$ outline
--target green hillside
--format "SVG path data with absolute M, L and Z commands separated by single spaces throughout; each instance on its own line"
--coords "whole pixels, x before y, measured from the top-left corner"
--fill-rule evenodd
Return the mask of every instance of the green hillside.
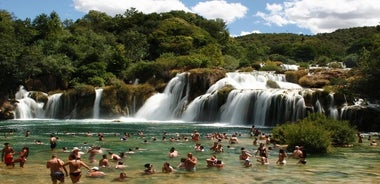
M 372 98 L 379 99 L 380 88 L 377 84 L 379 79 L 380 35 L 380 27 L 365 27 L 345 29 L 326 34 L 310 35 L 301 35 L 284 33 L 280 34 L 253 34 L 234 38 L 230 36 L 225 22 L 221 20 L 209 20 L 195 14 L 178 11 L 163 13 L 144 14 L 133 9 L 129 9 L 122 14 L 111 17 L 104 13 L 96 11 L 91 11 L 79 20 L 61 20 L 57 13 L 42 14 L 34 18 L 22 20 L 4 10 L 0 10 L 0 78 L 0 84 L 1 96 L 12 95 L 19 85 L 25 85 L 28 90 L 51 91 L 68 89 L 83 84 L 98 86 L 114 85 L 121 82 L 130 83 L 138 79 L 140 83 L 152 83 L 152 79 L 165 84 L 172 76 L 172 71 L 184 71 L 196 68 L 222 68 L 228 71 L 239 69 L 275 70 L 279 72 L 278 67 L 279 63 L 298 64 L 307 69 L 310 64 L 324 66 L 332 62 L 343 62 L 348 66 L 356 69 L 352 71 L 350 80 L 345 79 L 341 82 L 351 93 L 355 93 Z M 266 63 L 266 68 L 260 68 L 258 63 Z

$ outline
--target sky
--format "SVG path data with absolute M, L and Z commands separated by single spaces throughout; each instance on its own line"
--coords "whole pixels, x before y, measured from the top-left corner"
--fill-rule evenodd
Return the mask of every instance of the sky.
M 53 11 L 57 12 L 62 21 L 68 19 L 76 20 L 81 18 L 91 10 L 95 10 L 104 12 L 111 16 L 118 14 L 123 14 L 127 9 L 134 8 L 146 14 L 155 12 L 158 13 L 167 12 L 173 10 L 182 10 L 198 14 L 208 19 L 214 19 L 218 18 L 223 19 L 226 23 L 231 36 L 240 36 L 253 33 L 288 33 L 312 35 L 320 33 L 329 33 L 342 28 L 380 25 L 380 5 L 379 0 L 0 0 L 0 9 L 5 10 L 13 14 L 18 19 L 34 18 L 44 13 L 48 15 Z

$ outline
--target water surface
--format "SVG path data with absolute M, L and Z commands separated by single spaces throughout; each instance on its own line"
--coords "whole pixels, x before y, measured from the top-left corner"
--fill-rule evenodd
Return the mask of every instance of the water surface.
M 361 145 L 356 144 L 351 148 L 335 148 L 333 153 L 326 155 L 309 155 L 307 165 L 297 165 L 297 160 L 288 158 L 286 166 L 279 166 L 275 164 L 278 154 L 278 149 L 271 150 L 269 158 L 270 164 L 264 166 L 254 162 L 254 166 L 246 169 L 238 159 L 241 146 L 253 152 L 257 147 L 252 144 L 253 139 L 249 135 L 249 127 L 239 126 L 227 126 L 223 124 L 197 124 L 178 122 L 137 122 L 132 120 L 117 122 L 109 120 L 11 120 L 0 123 L 1 134 L 0 139 L 1 146 L 6 142 L 10 143 L 17 152 L 24 146 L 29 146 L 31 151 L 24 168 L 6 168 L 2 162 L 0 166 L 1 183 L 50 183 L 49 169 L 45 167 L 46 161 L 50 159 L 53 152 L 58 154 L 60 158 L 66 161 L 69 153 L 63 152 L 62 147 L 67 147 L 71 149 L 75 146 L 86 152 L 89 146 L 97 145 L 102 147 L 104 153 L 111 151 L 116 153 L 125 152 L 130 148 L 134 149 L 138 147 L 144 150 L 126 156 L 123 161 L 127 166 L 124 170 L 130 178 L 125 183 L 163 183 L 167 184 L 176 183 L 186 184 L 195 183 L 286 183 L 380 183 L 380 147 L 370 147 L 367 138 Z M 209 149 L 215 140 L 205 139 L 206 133 L 221 132 L 230 135 L 236 132 L 240 133 L 239 144 L 230 145 L 231 149 L 227 148 L 228 144 L 227 140 L 221 141 L 225 149 L 224 153 L 216 153 L 217 157 L 226 164 L 221 170 L 214 168 L 207 168 L 205 160 L 213 154 Z M 191 152 L 199 159 L 196 172 L 178 171 L 172 174 L 161 173 L 162 164 L 167 161 L 175 167 L 180 163 L 180 157 L 186 157 L 187 152 Z M 200 143 L 205 146 L 205 152 L 197 152 L 193 150 L 194 142 L 181 140 L 176 142 L 170 142 L 169 137 L 175 137 L 177 132 L 180 136 L 190 136 L 194 130 L 198 130 L 202 136 Z M 117 177 L 121 170 L 115 169 L 116 162 L 112 162 L 112 168 L 101 168 L 108 176 L 94 179 L 82 177 L 81 183 L 112 183 L 113 179 Z M 59 137 L 57 149 L 52 152 L 48 143 L 51 132 Z M 145 163 L 152 163 L 157 171 L 155 175 L 142 175 Z M 169 158 L 168 153 L 171 147 L 175 147 L 181 155 L 177 158 Z M 126 132 L 133 135 L 126 141 L 121 141 L 120 136 Z M 105 141 L 98 141 L 97 132 L 105 133 Z M 139 129 L 145 133 L 143 139 L 136 135 Z M 88 163 L 88 154 L 84 154 L 81 159 Z M 26 129 L 32 133 L 28 138 L 24 136 Z M 162 140 L 164 131 L 168 133 L 166 140 Z M 85 137 L 86 132 L 92 133 L 92 137 Z M 41 140 L 42 145 L 35 144 L 35 140 Z M 66 177 L 66 183 L 71 183 L 70 178 Z M 265 133 L 271 130 L 262 128 Z M 96 160 L 100 159 L 102 155 L 97 155 Z M 91 167 L 98 164 L 87 164 Z M 8 133 L 12 130 L 13 134 Z

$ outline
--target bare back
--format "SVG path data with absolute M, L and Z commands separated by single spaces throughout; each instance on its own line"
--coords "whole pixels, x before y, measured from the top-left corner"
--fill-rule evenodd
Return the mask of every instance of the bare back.
M 58 171 L 62 171 L 61 168 L 63 167 L 64 163 L 62 160 L 56 158 L 52 158 L 54 159 L 49 160 L 46 165 L 46 168 L 50 168 L 51 173 L 58 172 Z
M 81 171 L 80 169 L 82 166 L 88 169 L 89 171 L 90 169 L 85 163 L 80 160 L 72 160 L 68 162 L 64 165 L 68 165 L 69 167 L 70 174 L 71 173 L 79 172 Z

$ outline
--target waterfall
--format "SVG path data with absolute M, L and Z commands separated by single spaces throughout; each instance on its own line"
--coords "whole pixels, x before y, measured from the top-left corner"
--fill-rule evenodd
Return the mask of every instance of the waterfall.
M 322 113 L 332 118 L 341 119 L 359 120 L 363 117 L 363 112 L 357 112 L 362 101 L 358 101 L 355 107 L 336 104 L 333 94 L 327 94 L 319 89 L 305 89 L 297 84 L 287 82 L 284 74 L 276 74 L 273 72 L 255 72 L 248 73 L 227 73 L 225 77 L 211 85 L 204 94 L 194 98 L 190 103 L 188 99 L 190 91 L 189 77 L 189 73 L 184 73 L 178 74 L 172 79 L 171 79 L 163 92 L 155 94 L 146 100 L 142 107 L 138 109 L 134 117 L 139 119 L 165 121 L 170 120 L 182 120 L 188 122 L 220 122 L 229 124 L 240 125 L 274 126 L 286 122 L 294 122 L 303 118 L 310 112 Z M 15 118 L 20 119 L 45 118 L 62 118 L 66 119 L 81 118 L 87 118 L 87 116 L 79 116 L 88 111 L 88 116 L 97 119 L 100 115 L 100 104 L 102 97 L 103 89 L 100 88 L 95 90 L 95 99 L 87 98 L 94 101 L 91 115 L 91 108 L 78 106 L 79 97 L 66 95 L 65 93 L 59 93 L 52 95 L 40 98 L 41 93 L 31 92 L 26 91 L 22 85 L 15 96 Z M 135 113 L 136 97 L 132 96 L 132 107 L 128 108 L 130 114 Z M 47 100 L 45 104 L 41 102 L 36 102 L 33 98 Z M 133 83 L 138 85 L 138 79 Z
M 18 119 L 24 119 L 41 118 L 43 117 L 43 113 L 42 106 L 43 108 L 43 103 L 37 103 L 34 99 L 30 98 L 30 94 L 29 92 L 25 90 L 23 86 L 20 86 L 19 90 L 15 95 L 15 100 L 17 101 L 15 111 L 15 118 Z
M 206 94 L 193 100 L 184 112 L 183 117 L 184 121 L 218 121 L 235 124 L 253 124 L 261 126 L 267 126 L 288 121 L 294 121 L 304 117 L 305 113 L 305 104 L 303 98 L 299 93 L 303 88 L 297 84 L 286 82 L 284 74 L 275 74 L 272 72 L 254 72 L 252 73 L 227 73 L 226 77 L 218 81 L 209 88 Z M 217 106 L 218 98 L 217 91 L 227 85 L 229 85 L 235 88 L 229 94 L 225 104 L 220 107 Z M 267 82 L 270 80 L 276 82 L 280 88 L 276 89 L 268 87 Z
M 339 118 L 339 114 L 337 109 L 334 103 L 334 98 L 333 94 L 329 94 L 329 105 L 328 109 L 329 113 L 328 116 L 332 118 L 337 119 Z
M 103 89 L 101 88 L 99 88 L 95 90 L 95 95 L 96 93 L 93 107 L 93 119 L 97 119 L 99 118 L 100 108 L 100 103 L 102 95 Z
M 50 118 L 52 119 L 57 118 L 59 113 L 61 109 L 61 99 L 62 93 L 58 93 L 51 95 L 48 97 L 48 101 L 45 108 L 45 116 L 46 118 Z
M 171 120 L 176 119 L 176 117 L 182 110 L 187 102 L 188 94 L 189 93 L 188 86 L 188 73 L 182 73 L 177 75 L 171 80 L 170 80 L 163 93 L 158 93 L 149 98 L 144 104 L 138 111 L 134 117 L 138 118 L 153 120 Z
M 287 121 L 295 121 L 305 116 L 305 106 L 303 97 L 298 94 L 298 91 L 292 91 L 280 89 L 273 89 L 271 90 L 234 90 L 230 92 L 226 104 L 223 105 L 220 116 L 222 122 L 229 122 L 233 124 L 254 124 L 260 126 L 266 126 L 273 125 Z
M 182 119 L 186 121 L 196 121 L 211 122 L 219 120 L 214 116 L 218 113 L 217 103 L 218 103 L 217 93 L 209 93 L 211 94 L 206 94 L 196 98 L 189 104 L 186 110 L 182 115 Z

